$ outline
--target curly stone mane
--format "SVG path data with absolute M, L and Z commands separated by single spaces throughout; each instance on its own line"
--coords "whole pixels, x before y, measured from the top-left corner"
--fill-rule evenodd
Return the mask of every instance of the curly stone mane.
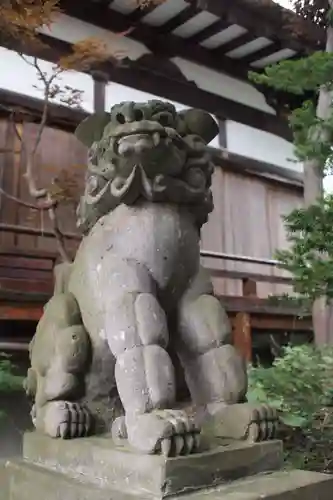
M 90 118 L 80 126 L 77 135 L 82 139 L 82 135 L 90 133 L 88 159 L 85 190 L 77 211 L 78 219 L 78 227 L 86 234 L 102 216 L 113 210 L 121 203 L 132 204 L 141 197 L 149 201 L 180 204 L 186 204 L 195 217 L 199 228 L 205 223 L 212 208 L 211 179 L 214 168 L 206 151 L 206 145 L 215 133 L 217 126 L 214 120 L 208 114 L 198 110 L 190 110 L 178 113 L 172 104 L 157 100 L 153 100 L 146 103 L 125 102 L 115 105 L 97 124 L 96 117 Z

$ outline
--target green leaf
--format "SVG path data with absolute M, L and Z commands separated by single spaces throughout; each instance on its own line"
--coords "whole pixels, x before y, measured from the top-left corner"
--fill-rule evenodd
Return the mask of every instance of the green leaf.
M 306 418 L 298 415 L 288 414 L 284 414 L 280 416 L 280 418 L 281 422 L 290 427 L 298 428 L 299 427 L 300 428 L 306 425 L 308 421 L 307 420 Z

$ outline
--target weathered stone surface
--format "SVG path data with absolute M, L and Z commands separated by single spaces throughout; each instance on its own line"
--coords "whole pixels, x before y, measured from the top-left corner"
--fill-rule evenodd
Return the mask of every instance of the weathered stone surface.
M 113 435 L 126 440 L 137 450 L 145 454 L 155 453 L 167 456 L 181 456 L 197 452 L 200 447 L 200 431 L 204 422 L 211 416 L 210 429 L 217 425 L 217 435 L 235 440 L 262 441 L 274 438 L 278 419 L 276 411 L 261 404 L 256 408 L 246 403 L 247 373 L 244 361 L 231 343 L 231 327 L 224 309 L 214 292 L 208 272 L 200 266 L 200 231 L 213 207 L 211 186 L 214 169 L 207 145 L 218 132 L 217 124 L 210 114 L 201 110 L 179 111 L 170 103 L 152 99 L 146 103 L 122 102 L 112 107 L 109 113 L 91 116 L 78 127 L 77 136 L 89 149 L 84 191 L 77 211 L 78 223 L 84 234 L 73 263 L 60 265 L 56 270 L 54 295 L 46 306 L 30 348 L 31 367 L 25 384 L 27 392 L 34 401 L 32 416 L 36 429 L 54 438 L 76 438 L 109 431 L 114 423 Z M 186 402 L 177 400 L 177 381 L 170 351 L 176 353 L 181 363 L 190 397 Z M 180 402 L 196 409 L 191 413 L 180 410 Z M 124 419 L 115 423 L 118 414 Z
M 253 444 L 241 443 L 234 443 L 228 446 L 219 447 L 199 454 L 174 458 L 167 458 L 156 455 L 142 455 L 121 447 L 114 447 L 110 437 L 94 437 L 71 441 L 54 440 L 37 433 L 27 433 L 24 438 L 23 453 L 25 459 L 31 463 L 43 466 L 50 470 L 64 471 L 68 477 L 100 487 L 136 495 L 151 495 L 161 497 L 199 488 L 208 487 L 224 482 L 265 471 L 277 470 L 281 467 L 283 458 L 281 441 L 273 441 Z
M 21 461 L 9 462 L 6 467 L 8 476 L 10 479 L 10 492 L 8 496 L 2 498 L 0 494 L 1 500 L 98 500 L 107 500 L 111 499 L 124 500 L 129 500 L 134 498 L 127 495 L 123 495 L 119 492 L 106 495 L 105 490 L 99 488 L 91 485 L 70 479 L 63 474 L 41 468 Z
M 321 474 L 301 471 L 279 472 L 252 477 L 219 486 L 209 490 L 205 490 L 172 497 L 176 499 L 189 500 L 198 500 L 204 497 L 207 500 L 332 500 L 333 477 Z M 128 495 L 123 492 L 106 490 L 96 486 L 68 478 L 60 472 L 49 471 L 40 467 L 22 462 L 7 463 L 7 472 L 10 477 L 11 490 L 9 495 L 5 497 L 0 495 L 1 500 L 60 500 L 132 500 L 139 497 Z M 162 496 L 151 496 L 147 491 L 139 495 L 141 500 L 158 499 Z
M 8 475 L 5 463 L 6 462 L 0 461 L 0 500 L 7 500 L 9 497 L 9 488 L 8 490 L 9 482 L 8 484 L 9 479 L 9 475 Z
M 218 487 L 206 493 L 205 494 L 205 500 L 258 500 L 262 499 L 269 500 L 331 500 L 333 496 L 333 477 L 328 475 L 312 472 L 295 470 L 289 472 L 281 471 L 249 478 Z M 188 499 L 197 500 L 202 497 L 202 493 L 198 492 L 188 496 Z

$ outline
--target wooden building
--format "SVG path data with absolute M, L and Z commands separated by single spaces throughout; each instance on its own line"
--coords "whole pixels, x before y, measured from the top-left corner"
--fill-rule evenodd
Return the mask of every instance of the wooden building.
M 215 209 L 202 233 L 203 263 L 211 269 L 216 291 L 225 302 L 232 318 L 236 341 L 246 358 L 252 359 L 251 330 L 308 331 L 310 327 L 309 319 L 297 320 L 297 311 L 272 307 L 265 299 L 269 294 L 282 292 L 290 281 L 271 261 L 275 249 L 285 246 L 285 236 L 281 216 L 302 203 L 303 186 L 301 166 L 288 160 L 292 157 L 291 137 L 286 118 L 286 106 L 298 106 L 295 97 L 256 87 L 247 80 L 249 69 L 262 70 L 266 65 L 280 60 L 300 57 L 320 47 L 323 42 L 322 32 L 315 26 L 302 21 L 295 32 L 283 27 L 295 21 L 295 15 L 272 2 L 241 0 L 226 2 L 218 0 L 169 0 L 143 8 L 138 8 L 134 0 L 114 0 L 110 3 L 102 0 L 86 0 L 84 9 L 76 0 L 62 0 L 61 5 L 63 11 L 49 28 L 41 30 L 41 38 L 48 48 L 24 47 L 25 53 L 53 63 L 71 52 L 72 44 L 90 37 L 100 38 L 109 45 L 113 54 L 120 54 L 120 60 L 106 62 L 92 76 L 91 84 L 95 95 L 95 104 L 100 110 L 124 99 L 140 100 L 155 96 L 171 100 L 178 107 L 200 107 L 213 115 L 220 124 L 220 136 L 211 144 L 216 167 L 213 186 Z M 5 195 L 0 197 L 0 320 L 38 320 L 43 304 L 52 291 L 52 268 L 55 258 L 54 240 L 47 224 L 47 217 L 32 217 L 31 208 L 19 206 Z M 86 152 L 72 135 L 74 128 L 87 113 L 52 104 L 38 155 L 37 169 L 40 183 L 46 183 L 69 166 L 81 182 Z M 24 152 L 10 125 L 7 111 L 0 107 L 0 147 L 7 151 L 0 156 L 0 184 L 8 194 L 28 201 L 23 173 L 24 165 Z M 19 129 L 27 145 L 36 132 L 36 124 L 41 112 L 41 102 L 33 98 L 0 89 L 0 105 L 20 107 L 22 119 Z M 73 253 L 80 236 L 76 233 L 73 205 L 64 206 L 63 229 Z M 16 50 L 17 46 L 0 36 L 0 43 L 6 48 Z M 2 338 L 0 348 L 11 345 L 12 337 Z M 23 119 L 29 110 L 29 124 Z

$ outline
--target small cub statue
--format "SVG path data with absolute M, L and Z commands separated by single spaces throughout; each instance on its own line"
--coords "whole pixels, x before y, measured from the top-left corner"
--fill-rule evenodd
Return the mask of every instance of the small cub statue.
M 25 383 L 26 391 L 34 400 L 31 417 L 36 428 L 54 438 L 72 438 L 100 432 L 109 433 L 116 440 L 124 439 L 137 451 L 175 456 L 193 453 L 200 449 L 200 430 L 209 423 L 217 435 L 233 440 L 259 441 L 275 438 L 277 414 L 266 405 L 254 405 L 246 402 L 247 384 L 246 366 L 231 343 L 231 328 L 225 311 L 214 293 L 209 277 L 200 265 L 200 230 L 213 208 L 211 185 L 213 169 L 207 145 L 218 133 L 217 124 L 208 113 L 194 109 L 178 112 L 172 104 L 155 99 L 144 103 L 124 102 L 114 106 L 109 113 L 92 115 L 79 125 L 76 136 L 89 150 L 85 189 L 77 211 L 78 227 L 83 231 L 83 238 L 73 263 L 56 266 L 54 295 L 46 306 L 30 346 L 31 365 Z M 187 402 L 177 400 L 177 379 L 169 348 L 175 352 L 180 363 L 190 397 Z

